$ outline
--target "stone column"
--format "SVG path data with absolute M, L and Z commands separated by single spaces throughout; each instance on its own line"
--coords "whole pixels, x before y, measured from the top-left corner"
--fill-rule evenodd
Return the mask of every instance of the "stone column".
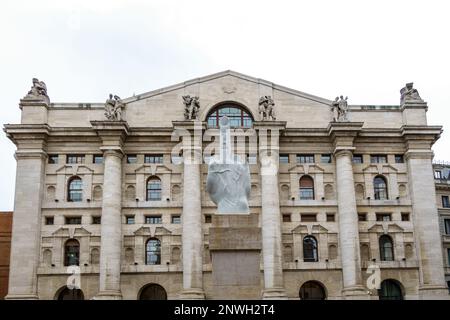
M 17 161 L 15 195 L 11 247 L 8 296 L 7 294 L 6 299 L 38 299 L 37 269 L 40 260 L 41 226 L 42 222 L 41 215 L 41 207 L 44 190 L 45 166 L 47 155 L 45 151 L 46 145 L 47 127 L 43 125 L 28 125 L 24 127 L 20 125 L 5 125 L 6 134 L 17 146 L 15 157 Z
M 100 149 L 103 151 L 104 159 L 104 172 L 101 229 L 100 268 L 99 292 L 95 299 L 122 299 L 120 283 L 122 240 L 122 225 L 121 212 L 122 206 L 121 202 L 122 198 L 122 159 L 123 155 L 122 148 L 123 142 L 128 132 L 128 127 L 125 121 L 91 121 L 92 125 L 102 140 L 103 145 Z
M 203 241 L 202 218 L 201 193 L 202 187 L 201 179 L 202 147 L 201 141 L 203 124 L 201 122 L 185 121 L 174 122 L 174 129 L 182 136 L 183 154 L 183 200 L 182 223 L 182 254 L 183 276 L 183 289 L 179 296 L 182 299 L 205 299 L 203 287 Z
M 405 157 L 407 162 L 409 187 L 412 204 L 412 215 L 414 227 L 414 233 L 419 262 L 420 273 L 419 274 L 419 298 L 424 299 L 449 299 L 448 291 L 445 281 L 444 268 L 442 254 L 442 245 L 439 227 L 439 217 L 436 205 L 436 199 L 432 160 L 433 154 L 430 147 L 439 136 L 442 130 L 440 126 L 431 126 L 415 127 L 403 126 L 403 134 L 406 140 L 407 150 Z
M 363 285 L 361 272 L 359 232 L 354 180 L 352 166 L 352 159 L 353 141 L 363 124 L 359 123 L 344 122 L 338 123 L 334 122 L 329 125 L 328 130 L 335 147 L 334 153 L 336 166 L 337 197 L 339 217 L 339 241 L 342 265 L 343 283 L 342 295 L 346 299 L 357 299 L 368 298 L 368 294 Z
M 261 216 L 262 238 L 264 281 L 263 299 L 288 299 L 284 288 L 283 273 L 281 223 L 278 174 L 279 160 L 279 132 L 285 128 L 285 122 L 271 121 L 256 122 L 254 127 L 258 130 L 261 184 Z

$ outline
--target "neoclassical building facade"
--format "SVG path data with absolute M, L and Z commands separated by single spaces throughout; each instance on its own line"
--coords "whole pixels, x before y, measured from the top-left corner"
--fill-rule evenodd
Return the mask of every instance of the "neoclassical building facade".
M 124 99 L 111 95 L 105 103 L 55 103 L 50 101 L 45 83 L 34 78 L 32 90 L 20 101 L 21 124 L 5 124 L 4 130 L 16 147 L 17 170 L 8 299 L 361 299 L 445 299 L 449 298 L 444 272 L 444 262 L 432 161 L 432 145 L 440 136 L 442 127 L 427 125 L 427 104 L 410 83 L 402 88 L 400 105 L 347 105 L 347 98 L 325 99 L 231 71 L 226 71 Z M 208 170 L 206 149 L 216 136 L 219 119 L 225 115 L 230 119 L 233 137 L 254 143 L 238 150 L 249 163 L 251 176 L 250 215 L 220 215 L 205 189 Z M 260 159 L 269 157 L 276 164 L 270 173 Z M 74 278 L 80 289 L 66 286 Z M 370 285 L 379 281 L 379 290 Z

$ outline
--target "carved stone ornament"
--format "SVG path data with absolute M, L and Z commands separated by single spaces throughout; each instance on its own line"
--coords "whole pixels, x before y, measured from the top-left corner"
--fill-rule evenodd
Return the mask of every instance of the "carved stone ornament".
M 109 98 L 106 100 L 105 105 L 105 116 L 108 120 L 113 121 L 119 121 L 123 120 L 122 117 L 122 109 L 123 109 L 125 105 L 122 101 L 119 96 L 115 95 L 109 94 Z
M 274 108 L 275 104 L 271 96 L 262 96 L 259 101 L 259 112 L 262 116 L 262 120 L 276 120 L 276 116 Z
M 423 101 L 419 94 L 417 90 L 413 88 L 413 83 L 411 82 L 412 83 L 408 83 L 400 90 L 401 96 L 400 104 L 402 104 L 406 101 L 418 101 L 422 102 Z
M 336 122 L 344 122 L 349 121 L 348 118 L 348 102 L 347 104 L 348 97 L 345 97 L 345 98 L 341 95 L 340 97 L 336 97 L 334 101 L 332 102 L 331 106 L 331 110 L 333 114 L 333 121 Z
M 200 106 L 199 97 L 195 96 L 186 95 L 182 97 L 185 108 L 184 109 L 184 114 L 185 120 L 193 120 L 197 119 L 198 115 L 198 110 L 199 112 Z
M 24 98 L 24 99 L 37 100 L 42 100 L 48 102 L 49 102 L 49 97 L 47 93 L 47 88 L 45 82 L 41 81 L 38 80 L 40 79 L 34 78 L 32 80 L 32 86 L 28 93 Z

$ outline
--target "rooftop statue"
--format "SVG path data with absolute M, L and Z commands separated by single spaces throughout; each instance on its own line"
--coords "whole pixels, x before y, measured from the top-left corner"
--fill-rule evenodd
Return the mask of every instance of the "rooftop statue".
M 401 95 L 401 99 L 400 104 L 402 104 L 406 101 L 423 101 L 419 94 L 417 90 L 413 88 L 413 83 L 411 82 L 412 83 L 407 83 L 400 91 Z
M 276 116 L 274 108 L 275 104 L 271 96 L 262 96 L 259 101 L 259 112 L 262 116 L 263 121 L 264 120 L 276 120 Z
M 122 101 L 119 96 L 115 95 L 109 94 L 109 98 L 106 100 L 105 105 L 105 116 L 108 120 L 115 121 L 121 121 L 122 119 L 122 109 L 123 109 L 125 105 Z
M 197 119 L 198 115 L 198 110 L 199 112 L 200 106 L 199 97 L 195 96 L 191 97 L 190 95 L 184 95 L 186 96 L 182 96 L 184 105 L 185 106 L 185 110 L 184 114 L 185 120 L 193 120 Z
M 219 125 L 220 131 L 220 155 L 212 157 L 209 163 L 206 189 L 212 200 L 218 207 L 218 213 L 223 214 L 249 214 L 248 200 L 250 196 L 250 173 L 248 163 L 243 161 L 236 155 L 232 151 L 229 119 L 225 116 L 220 119 Z
M 36 78 L 32 78 L 32 86 L 28 93 L 25 97 L 25 99 L 37 99 L 49 101 L 49 97 L 48 97 L 46 84 L 42 81 L 38 81 L 40 80 Z
M 340 97 L 336 97 L 334 101 L 332 102 L 331 106 L 331 110 L 333 114 L 333 121 L 336 122 L 342 122 L 349 121 L 347 116 L 348 110 L 348 102 L 347 104 L 348 97 L 343 98 L 342 94 Z

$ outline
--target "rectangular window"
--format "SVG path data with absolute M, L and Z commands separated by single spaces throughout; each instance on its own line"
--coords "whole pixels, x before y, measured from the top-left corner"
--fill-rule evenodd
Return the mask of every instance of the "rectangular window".
M 130 224 L 135 224 L 135 216 L 126 216 L 126 224 L 132 225 Z
M 444 219 L 445 233 L 448 235 L 450 235 L 450 219 Z
M 58 164 L 58 155 L 49 155 L 48 158 L 48 163 L 51 164 Z
M 363 222 L 363 221 L 367 221 L 367 214 L 365 213 L 358 213 L 358 221 Z
M 181 216 L 179 215 L 172 215 L 171 218 L 171 223 L 174 224 L 180 224 L 181 222 Z
M 145 223 L 148 224 L 162 224 L 162 216 L 158 215 L 159 216 L 145 216 Z
M 101 224 L 101 216 L 93 216 L 92 219 L 92 224 Z
M 395 163 L 404 163 L 404 159 L 403 155 L 395 155 Z
M 291 215 L 289 214 L 283 214 L 282 217 L 282 221 L 285 222 L 291 222 Z
M 127 157 L 127 163 L 129 164 L 133 164 L 137 163 L 137 155 L 133 154 L 128 154 Z
M 442 179 L 442 172 L 437 170 L 434 172 L 435 179 Z
M 371 163 L 387 163 L 387 156 L 385 155 L 371 155 Z
M 284 164 L 288 164 L 289 162 L 289 155 L 287 154 L 280 154 L 279 157 L 279 163 L 282 164 L 280 163 Z
M 355 154 L 354 156 L 353 154 L 353 163 L 358 164 L 364 163 L 363 162 L 363 157 L 364 156 Z
M 45 224 L 48 225 L 54 225 L 54 217 L 45 217 Z
M 409 213 L 402 213 L 401 216 L 402 221 L 410 221 L 410 217 Z
M 94 155 L 93 158 L 93 163 L 96 164 L 103 164 L 103 155 Z
M 391 221 L 391 214 L 381 213 L 377 213 L 376 216 L 376 220 L 379 221 Z
M 304 222 L 315 222 L 317 221 L 316 216 L 316 214 L 301 214 L 301 221 Z
M 147 163 L 155 164 L 159 164 L 163 163 L 163 155 L 157 154 L 159 155 L 145 155 L 144 162 Z
M 447 262 L 449 267 L 450 265 L 450 248 L 447 248 L 447 255 L 448 261 Z
M 312 154 L 298 154 L 296 158 L 297 158 L 297 163 L 313 163 L 315 162 L 314 155 Z
M 212 216 L 208 214 L 206 215 L 205 216 L 205 223 L 212 223 Z
M 327 220 L 325 221 L 330 222 L 334 222 L 335 220 L 335 214 L 327 214 L 326 217 Z
M 322 154 L 321 157 L 321 163 L 331 163 L 332 161 L 331 154 Z
M 450 205 L 449 196 L 442 196 L 442 206 L 445 208 L 450 208 Z
M 65 224 L 70 225 L 74 225 L 81 224 L 81 217 L 79 216 L 77 217 L 65 217 Z
M 66 163 L 69 164 L 81 164 L 85 163 L 85 155 L 67 155 L 67 159 Z

